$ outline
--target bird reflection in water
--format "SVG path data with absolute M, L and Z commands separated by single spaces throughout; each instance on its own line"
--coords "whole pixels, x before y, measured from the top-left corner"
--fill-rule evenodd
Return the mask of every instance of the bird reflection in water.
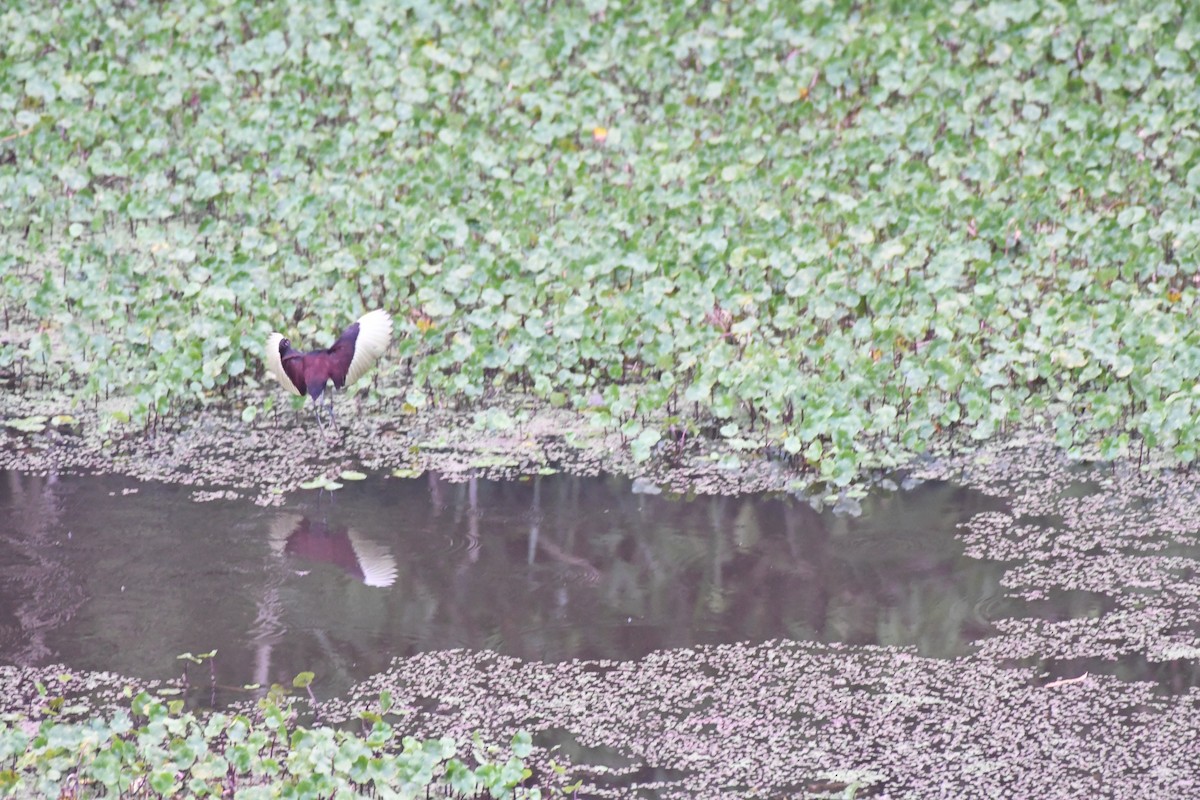
M 325 522 L 302 517 L 289 527 L 290 516 L 282 516 L 271 527 L 271 547 L 275 553 L 313 562 L 326 563 L 338 566 L 345 572 L 368 586 L 382 588 L 390 587 L 397 578 L 397 567 L 394 557 L 387 547 L 368 538 L 349 527 L 334 527 Z
M 272 519 L 268 532 L 270 551 L 281 560 L 290 562 L 294 559 L 335 565 L 357 580 L 370 587 L 385 588 L 395 584 L 398 572 L 394 557 L 387 547 L 371 540 L 349 527 L 331 527 L 327 521 L 315 521 L 303 516 L 280 514 Z M 255 653 L 255 683 L 261 687 L 269 686 L 277 676 L 272 673 L 272 657 L 276 646 L 282 643 L 286 632 L 285 605 L 281 595 L 285 578 L 279 573 L 263 582 L 257 604 L 257 617 L 249 633 Z M 331 663 L 340 661 L 336 649 L 322 631 L 313 630 Z M 293 570 L 299 574 L 307 574 L 307 570 Z

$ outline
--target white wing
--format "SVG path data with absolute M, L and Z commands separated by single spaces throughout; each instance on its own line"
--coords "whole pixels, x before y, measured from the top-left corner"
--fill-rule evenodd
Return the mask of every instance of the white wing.
M 363 582 L 368 586 L 383 588 L 390 586 L 396 581 L 398 571 L 395 560 L 388 548 L 359 534 L 354 529 L 348 529 L 347 534 L 358 561 L 359 566 L 363 574 Z
M 268 524 L 268 546 L 273 554 L 281 557 L 285 554 L 287 541 L 302 518 L 298 515 L 286 513 L 273 514 Z
M 354 354 L 347 372 L 345 383 L 349 384 L 354 382 L 370 369 L 391 343 L 393 324 L 390 316 L 385 310 L 375 310 L 365 314 L 358 319 L 359 330 L 354 345 Z
M 279 352 L 279 344 L 285 337 L 277 332 L 272 332 L 267 342 L 266 363 L 268 370 L 283 386 L 293 394 L 300 395 L 301 393 L 288 377 L 284 370 Z

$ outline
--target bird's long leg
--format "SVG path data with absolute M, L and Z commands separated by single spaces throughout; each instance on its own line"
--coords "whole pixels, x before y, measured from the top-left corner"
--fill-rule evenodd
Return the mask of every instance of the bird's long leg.
M 320 402 L 314 397 L 313 399 L 314 411 L 318 424 L 320 430 L 323 437 L 327 438 L 327 436 L 320 413 Z
M 332 385 L 328 389 L 329 394 L 328 401 L 328 411 L 332 426 L 336 428 L 337 426 L 336 419 L 334 415 L 334 410 L 333 399 L 334 389 Z

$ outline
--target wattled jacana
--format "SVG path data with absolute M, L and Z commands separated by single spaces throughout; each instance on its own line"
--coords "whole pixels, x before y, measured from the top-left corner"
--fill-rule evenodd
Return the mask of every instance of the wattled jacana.
M 303 353 L 293 348 L 289 340 L 277 332 L 272 332 L 267 343 L 266 361 L 268 369 L 286 389 L 299 396 L 307 393 L 312 399 L 320 431 L 325 434 L 318 401 L 330 380 L 338 390 L 358 379 L 374 364 L 390 343 L 393 323 L 387 311 L 375 310 L 365 314 L 344 330 L 334 344 L 327 349 Z M 333 389 L 328 394 L 328 408 L 331 424 L 336 424 L 333 411 Z
M 334 564 L 369 587 L 389 587 L 395 582 L 398 572 L 396 561 L 388 547 L 362 535 L 352 528 L 331 526 L 327 521 L 313 521 L 306 517 L 298 518 L 284 514 L 273 519 L 270 525 L 271 548 L 280 556 L 289 555 L 308 561 Z

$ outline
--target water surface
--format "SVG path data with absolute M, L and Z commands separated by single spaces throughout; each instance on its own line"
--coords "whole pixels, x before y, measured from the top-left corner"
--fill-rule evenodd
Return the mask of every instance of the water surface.
M 957 523 L 996 503 L 973 491 L 935 482 L 867 499 L 860 518 L 817 512 L 797 498 L 770 496 L 685 498 L 634 493 L 626 479 L 550 476 L 509 483 L 479 480 L 453 484 L 431 474 L 417 479 L 373 478 L 329 493 L 299 492 L 282 508 L 263 509 L 241 499 L 196 502 L 192 488 L 134 481 L 120 477 L 39 477 L 12 472 L 0 474 L 0 655 L 11 664 L 56 663 L 152 679 L 179 675 L 179 653 L 218 650 L 217 671 L 222 685 L 288 683 L 298 671 L 313 670 L 328 693 L 385 667 L 393 657 L 449 648 L 489 649 L 526 659 L 635 659 L 655 650 L 709 643 L 779 639 L 914 646 L 923 654 L 948 657 L 970 652 L 972 640 L 987 635 L 1002 565 L 965 557 L 953 534 Z

